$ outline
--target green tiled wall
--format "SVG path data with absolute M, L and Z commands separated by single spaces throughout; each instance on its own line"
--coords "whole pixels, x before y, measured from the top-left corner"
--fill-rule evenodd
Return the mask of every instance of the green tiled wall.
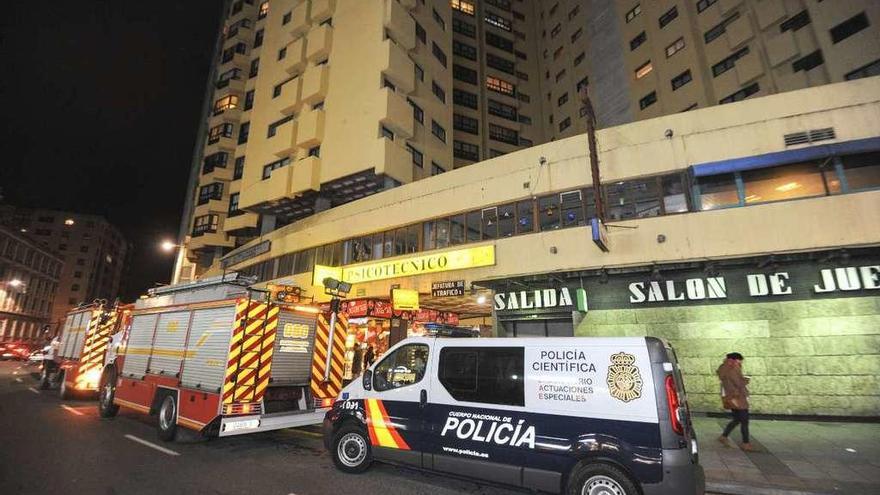
M 718 381 L 714 373 L 726 353 L 736 351 L 745 355 L 744 372 L 752 377 L 750 386 L 752 411 L 760 413 L 865 416 L 880 416 L 880 297 L 860 297 L 782 302 L 590 311 L 575 331 L 577 336 L 655 336 L 668 339 L 675 347 L 685 379 L 692 411 L 721 411 Z

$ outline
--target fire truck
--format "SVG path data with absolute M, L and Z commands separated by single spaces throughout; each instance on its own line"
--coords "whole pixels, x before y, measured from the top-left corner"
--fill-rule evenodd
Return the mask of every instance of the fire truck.
M 41 374 L 40 389 L 49 389 L 58 384 L 60 397 L 65 400 L 77 394 L 97 392 L 99 383 L 112 336 L 122 330 L 130 313 L 130 305 L 120 305 L 108 306 L 105 301 L 99 300 L 91 304 L 78 307 L 67 314 L 59 339 L 60 343 L 53 363 L 44 363 Z
M 178 427 L 194 430 L 205 436 L 229 436 L 319 423 L 341 390 L 346 322 L 344 315 L 335 319 L 313 304 L 300 303 L 287 292 L 273 293 L 251 289 L 252 280 L 234 273 L 195 282 L 151 289 L 148 295 L 135 303 L 128 328 L 114 359 L 103 370 L 98 410 L 102 417 L 114 417 L 121 407 L 157 416 L 158 437 L 169 442 L 175 438 Z

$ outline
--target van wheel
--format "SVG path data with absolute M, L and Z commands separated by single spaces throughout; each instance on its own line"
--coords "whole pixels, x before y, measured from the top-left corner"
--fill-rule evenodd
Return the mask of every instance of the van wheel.
M 65 400 L 71 399 L 74 395 L 74 391 L 67 385 L 66 378 L 62 373 L 58 379 L 60 383 L 59 393 L 60 399 Z
M 113 369 L 109 369 L 104 375 L 104 378 L 100 389 L 98 406 L 99 414 L 102 418 L 111 418 L 116 416 L 119 410 L 119 406 L 114 403 L 116 384 L 116 374 Z
M 362 429 L 352 425 L 344 425 L 337 433 L 334 438 L 331 452 L 334 463 L 338 469 L 344 472 L 354 474 L 364 472 L 370 465 L 372 461 L 372 455 L 370 441 Z
M 174 440 L 176 434 L 177 426 L 176 422 L 177 418 L 177 410 L 176 401 L 173 395 L 167 395 L 162 402 L 158 414 L 158 436 L 161 440 L 170 442 Z
M 570 478 L 566 492 L 567 495 L 638 495 L 639 491 L 630 478 L 621 470 L 613 466 L 605 464 L 588 464 L 582 464 L 575 468 Z

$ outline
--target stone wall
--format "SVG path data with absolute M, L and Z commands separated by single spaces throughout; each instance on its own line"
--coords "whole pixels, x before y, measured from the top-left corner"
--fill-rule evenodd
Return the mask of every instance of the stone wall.
M 576 336 L 654 336 L 668 339 L 676 350 L 684 376 L 692 411 L 721 411 L 718 381 L 714 373 L 726 353 L 735 351 L 744 354 L 743 372 L 751 377 L 751 410 L 756 413 L 855 416 L 880 416 L 880 296 L 830 299 L 660 308 L 598 310 L 589 312 L 575 330 Z

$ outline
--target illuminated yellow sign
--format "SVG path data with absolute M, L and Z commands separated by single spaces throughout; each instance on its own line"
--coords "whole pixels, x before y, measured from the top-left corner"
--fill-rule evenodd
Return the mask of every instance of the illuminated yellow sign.
M 488 245 L 450 251 L 433 253 L 420 256 L 337 267 L 331 267 L 316 265 L 313 274 L 313 284 L 320 287 L 324 278 L 330 277 L 354 284 L 400 277 L 494 265 L 495 261 L 494 245 Z
M 419 310 L 419 293 L 417 290 L 405 289 L 392 289 L 392 304 L 394 310 Z

